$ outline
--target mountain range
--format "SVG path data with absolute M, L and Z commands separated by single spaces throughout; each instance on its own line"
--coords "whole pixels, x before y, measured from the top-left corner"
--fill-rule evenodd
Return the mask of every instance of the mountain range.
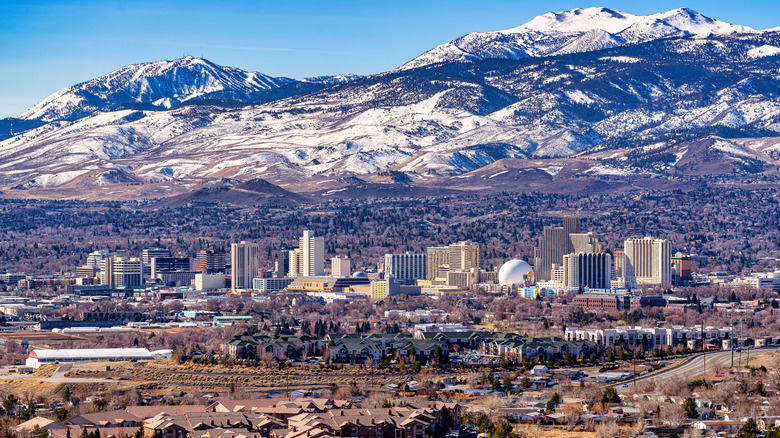
M 0 188 L 5 196 L 101 199 L 176 199 L 176 203 L 236 199 L 251 191 L 253 202 L 365 196 L 465 193 L 489 190 L 544 191 L 564 193 L 669 190 L 730 181 L 776 184 L 780 168 L 780 31 L 759 31 L 714 20 L 685 8 L 643 17 L 603 8 L 590 8 L 543 15 L 519 27 L 503 31 L 470 34 L 429 51 L 393 71 L 362 77 L 351 75 L 305 79 L 276 78 L 191 58 L 131 65 L 104 76 L 57 92 L 17 118 L 2 121 L 0 130 L 13 123 L 16 130 L 0 143 Z

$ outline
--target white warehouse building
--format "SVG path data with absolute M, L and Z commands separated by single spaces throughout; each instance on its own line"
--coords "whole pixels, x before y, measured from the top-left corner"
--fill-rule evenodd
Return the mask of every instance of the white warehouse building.
M 148 349 L 144 348 L 109 348 L 105 349 L 58 349 L 48 350 L 36 349 L 30 352 L 25 364 L 31 368 L 36 369 L 43 365 L 59 362 L 77 362 L 92 361 L 115 360 L 121 361 L 126 360 L 150 360 L 155 359 Z

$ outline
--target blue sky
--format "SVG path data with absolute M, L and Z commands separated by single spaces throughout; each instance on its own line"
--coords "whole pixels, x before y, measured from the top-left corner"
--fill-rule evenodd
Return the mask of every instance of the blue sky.
M 642 15 L 682 7 L 689 7 L 713 18 L 761 29 L 780 26 L 780 4 L 775 0 L 757 0 L 746 3 L 734 1 L 696 0 L 682 4 L 677 1 L 557 1 L 402 0 L 326 1 L 263 0 L 245 1 L 155 1 L 135 0 L 113 1 L 18 1 L 2 0 L 0 4 L 0 117 L 15 116 L 57 90 L 104 74 L 131 63 L 178 58 L 186 55 L 201 56 L 214 62 L 273 75 L 297 78 L 342 73 L 370 74 L 393 69 L 430 48 L 470 32 L 497 30 L 518 26 L 543 13 L 585 7 L 602 6 Z

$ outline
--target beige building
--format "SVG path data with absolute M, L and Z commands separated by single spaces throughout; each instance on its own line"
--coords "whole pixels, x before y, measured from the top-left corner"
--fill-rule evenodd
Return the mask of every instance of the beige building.
M 625 256 L 624 267 L 626 283 L 647 284 L 659 284 L 663 285 L 671 283 L 671 246 L 669 241 L 665 239 L 654 239 L 650 237 L 639 239 L 629 239 L 624 242 L 624 248 Z
M 243 242 L 231 244 L 231 288 L 233 292 L 240 289 L 252 289 L 252 281 L 259 271 L 259 246 L 257 243 L 242 241 Z
M 469 241 L 463 241 L 449 245 L 449 271 L 469 271 L 473 268 L 480 268 L 480 248 L 479 244 Z
M 335 277 L 347 277 L 351 275 L 351 262 L 349 258 L 345 257 L 335 257 L 331 259 L 331 275 Z
M 449 267 L 450 247 L 428 247 L 426 251 L 426 261 L 427 267 L 426 280 L 433 280 L 446 278 L 446 272 Z

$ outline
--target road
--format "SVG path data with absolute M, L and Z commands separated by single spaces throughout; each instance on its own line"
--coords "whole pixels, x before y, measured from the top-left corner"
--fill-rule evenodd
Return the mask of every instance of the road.
M 705 371 L 704 367 L 706 362 L 707 370 L 712 371 L 716 366 L 723 367 L 731 367 L 731 350 L 725 350 L 706 353 L 706 357 L 701 353 L 691 357 L 681 364 L 667 368 L 659 372 L 646 376 L 638 377 L 635 382 L 637 384 L 649 381 L 655 381 L 673 378 L 680 378 L 691 380 L 695 377 L 702 375 Z M 750 356 L 753 357 L 764 352 L 776 350 L 779 347 L 764 347 L 758 348 L 750 349 Z M 620 392 L 633 391 L 634 380 L 627 382 L 628 387 L 619 386 L 615 388 Z M 747 349 L 742 349 L 742 364 L 745 365 L 747 360 Z M 734 351 L 734 361 L 735 367 L 739 362 L 739 352 Z

